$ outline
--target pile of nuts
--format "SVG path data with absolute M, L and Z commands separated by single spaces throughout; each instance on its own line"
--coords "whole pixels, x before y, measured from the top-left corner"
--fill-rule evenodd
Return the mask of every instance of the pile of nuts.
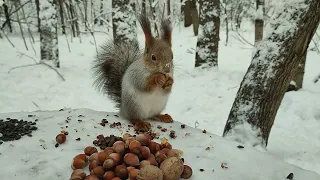
M 84 149 L 84 154 L 79 154 L 73 158 L 71 167 L 74 170 L 71 176 L 70 180 L 150 180 L 177 180 L 181 178 L 188 179 L 192 176 L 192 170 L 190 166 L 184 164 L 183 158 L 181 158 L 182 152 L 177 149 L 173 149 L 170 143 L 165 140 L 160 143 L 154 142 L 149 134 L 140 134 L 133 136 L 127 133 L 123 135 L 122 140 L 115 141 L 111 147 L 107 147 L 103 150 L 99 152 L 97 148 L 92 146 L 89 146 Z M 90 174 L 88 176 L 83 170 L 89 163 L 89 170 Z

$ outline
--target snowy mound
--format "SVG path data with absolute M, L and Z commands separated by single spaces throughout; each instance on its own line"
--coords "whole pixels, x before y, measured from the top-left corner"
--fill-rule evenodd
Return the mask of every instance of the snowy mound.
M 0 169 L 1 179 L 6 180 L 34 179 L 49 180 L 68 180 L 72 171 L 71 166 L 72 158 L 79 153 L 83 153 L 83 149 L 94 141 L 97 135 L 102 134 L 106 136 L 113 134 L 119 136 L 127 131 L 133 134 L 133 129 L 128 126 L 129 122 L 120 118 L 114 113 L 100 112 L 87 109 L 68 109 L 61 111 L 33 112 L 8 113 L 0 114 L 0 119 L 13 118 L 34 121 L 37 119 L 37 125 L 38 129 L 32 133 L 33 137 L 23 136 L 20 140 L 4 142 L 0 147 Z M 153 130 L 169 140 L 173 147 L 182 150 L 185 163 L 189 165 L 193 168 L 193 175 L 191 179 L 196 180 L 210 180 L 214 179 L 221 180 L 285 180 L 290 173 L 294 174 L 294 180 L 320 180 L 320 175 L 310 171 L 305 170 L 248 147 L 241 148 L 236 142 L 228 141 L 215 135 L 196 129 L 186 126 L 182 128 L 180 123 L 176 122 L 172 124 L 168 124 L 152 122 Z M 55 136 L 64 130 L 69 132 L 66 143 L 56 147 Z M 115 122 L 121 122 L 121 127 L 116 126 L 112 128 L 109 125 Z M 169 135 L 171 130 L 175 130 L 176 138 L 172 139 Z M 107 119 L 108 123 L 104 126 L 100 125 L 101 119 Z M 168 130 L 164 132 L 158 128 L 159 125 Z M 154 140 L 160 143 L 160 138 Z

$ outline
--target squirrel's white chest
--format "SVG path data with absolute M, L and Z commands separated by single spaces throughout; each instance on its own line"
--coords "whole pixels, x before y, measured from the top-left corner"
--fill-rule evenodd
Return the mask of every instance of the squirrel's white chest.
M 144 119 L 148 119 L 155 115 L 160 114 L 163 110 L 165 107 L 167 103 L 169 95 L 163 92 L 160 88 L 155 90 L 151 92 L 142 92 L 136 89 L 131 86 L 127 86 L 125 90 L 127 92 L 126 93 L 130 94 L 132 101 L 134 101 L 137 107 L 136 109 L 140 111 L 138 112 L 133 113 L 136 114 L 139 118 Z

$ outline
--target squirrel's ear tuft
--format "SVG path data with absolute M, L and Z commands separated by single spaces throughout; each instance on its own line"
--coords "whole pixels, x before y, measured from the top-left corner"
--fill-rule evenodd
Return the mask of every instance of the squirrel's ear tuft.
M 145 43 L 147 48 L 151 47 L 151 46 L 153 43 L 153 38 L 151 30 L 151 25 L 150 21 L 144 14 L 140 14 L 139 18 L 138 19 L 142 29 L 145 35 Z
M 161 38 L 167 42 L 168 42 L 171 47 L 172 43 L 171 44 L 172 37 L 172 27 L 171 22 L 169 18 L 165 18 L 167 19 L 162 19 L 161 24 Z

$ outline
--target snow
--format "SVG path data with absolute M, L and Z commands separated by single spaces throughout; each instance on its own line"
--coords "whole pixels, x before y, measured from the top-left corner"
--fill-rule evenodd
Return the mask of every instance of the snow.
M 4 3 L 4 1 L 2 0 L 0 1 L 0 5 L 1 7 Z
M 296 92 L 286 93 L 276 117 L 269 139 L 267 149 L 245 147 L 244 149 L 237 149 L 238 143 L 221 138 L 223 130 L 238 88 L 251 60 L 252 49 L 250 45 L 240 43 L 230 31 L 229 46 L 224 46 L 225 34 L 223 28 L 220 34 L 221 40 L 219 46 L 219 71 L 214 71 L 193 69 L 197 37 L 193 36 L 192 27 L 188 28 L 174 26 L 173 39 L 173 46 L 175 65 L 175 83 L 165 112 L 173 116 L 176 122 L 171 129 L 167 123 L 161 125 L 177 132 L 178 138 L 174 140 L 167 137 L 168 132 L 163 134 L 177 148 L 183 150 L 186 163 L 190 163 L 194 171 L 193 180 L 201 179 L 206 180 L 217 179 L 226 180 L 230 179 L 249 180 L 284 180 L 287 175 L 292 172 L 295 176 L 294 180 L 320 180 L 320 83 L 314 84 L 313 80 L 319 73 L 320 55 L 313 51 L 308 51 L 305 74 L 304 88 Z M 25 137 L 18 141 L 3 143 L 0 147 L 0 168 L 1 179 L 52 179 L 63 180 L 68 179 L 71 172 L 70 164 L 73 156 L 81 152 L 84 147 L 91 144 L 97 134 L 102 133 L 106 135 L 114 134 L 119 135 L 119 130 L 100 127 L 97 123 L 109 113 L 111 122 L 120 120 L 111 116 L 115 110 L 112 101 L 95 90 L 93 85 L 91 66 L 95 53 L 94 41 L 90 35 L 82 35 L 82 44 L 77 41 L 70 43 L 72 53 L 69 53 L 67 42 L 63 36 L 59 36 L 60 68 L 58 70 L 67 81 L 62 81 L 56 72 L 42 65 L 21 68 L 15 69 L 8 73 L 11 68 L 22 65 L 33 64 L 33 60 L 25 56 L 19 58 L 17 52 L 22 52 L 39 60 L 39 37 L 35 36 L 36 40 L 35 47 L 38 55 L 34 55 L 32 50 L 26 51 L 22 40 L 17 36 L 8 36 L 17 48 L 13 48 L 5 39 L 0 40 L 0 52 L 1 56 L 0 67 L 0 119 L 7 117 L 28 119 L 27 114 L 35 114 L 38 121 L 39 130 L 35 132 L 33 138 Z M 57 148 L 54 147 L 54 138 L 60 131 L 65 119 L 69 115 L 73 117 L 67 129 L 70 133 L 67 143 Z M 254 41 L 254 26 L 243 24 L 242 28 L 247 27 L 248 31 L 241 34 L 250 42 Z M 108 35 L 96 33 L 97 44 L 101 44 L 108 39 Z M 59 112 L 53 111 L 64 107 L 73 108 L 69 114 L 69 110 Z M 143 33 L 138 31 L 139 43 L 144 44 Z M 79 114 L 86 115 L 81 124 L 76 121 Z M 220 164 L 225 161 L 229 169 L 221 169 Z M 179 122 L 186 124 L 188 128 L 181 130 Z M 121 120 L 125 128 L 128 122 Z M 77 137 L 81 137 L 81 141 L 74 141 Z M 211 147 L 210 151 L 205 150 L 207 146 Z M 206 170 L 200 173 L 200 167 Z M 77 134 L 73 129 L 80 129 Z M 207 134 L 201 133 L 206 128 Z M 29 112 L 41 110 L 46 112 Z M 7 165 L 14 162 L 14 166 Z M 152 123 L 155 128 L 157 123 Z M 190 136 L 184 136 L 188 132 Z M 97 128 L 92 127 L 97 124 Z
M 113 134 L 119 136 L 128 130 L 128 121 L 115 117 L 113 113 L 95 111 L 87 109 L 66 109 L 63 111 L 53 111 L 10 113 L 1 114 L 1 118 L 9 117 L 33 121 L 38 118 L 37 126 L 39 127 L 32 138 L 25 137 L 20 141 L 5 143 L 0 146 L 1 158 L 0 165 L 2 178 L 16 180 L 24 178 L 29 179 L 35 179 L 50 180 L 51 178 L 64 180 L 69 178 L 72 171 L 71 167 L 72 158 L 78 154 L 82 153 L 86 146 L 91 145 L 96 136 L 100 134 Z M 200 130 L 187 126 L 182 130 L 181 123 L 167 124 L 152 122 L 155 131 L 161 134 L 160 139 L 155 139 L 155 141 L 160 143 L 161 138 L 165 137 L 171 143 L 173 147 L 182 150 L 185 163 L 189 165 L 193 168 L 193 180 L 200 179 L 222 179 L 226 180 L 241 179 L 246 180 L 250 179 L 261 180 L 284 180 L 290 173 L 294 173 L 294 180 L 315 179 L 319 179 L 320 175 L 313 172 L 304 170 L 296 166 L 287 163 L 274 157 L 245 146 L 241 149 L 237 147 L 239 144 L 224 139 L 216 135 L 209 133 L 204 133 Z M 65 130 L 69 132 L 66 143 L 55 148 L 55 137 L 61 130 Z M 107 124 L 104 128 L 98 124 L 105 117 L 110 123 L 117 122 L 121 122 L 121 128 L 110 128 Z M 176 130 L 177 139 L 171 139 L 168 135 L 170 130 Z M 169 130 L 161 133 L 161 130 L 156 128 L 159 125 Z M 9 162 L 16 162 L 15 166 L 8 166 Z M 222 162 L 228 168 L 221 168 Z M 133 134 L 132 127 L 128 132 Z M 29 114 L 36 115 L 33 117 L 28 117 Z M 80 141 L 74 140 L 80 137 Z M 204 169 L 203 173 L 199 169 Z M 64 120 L 69 119 L 68 123 Z M 81 118 L 82 122 L 77 121 Z M 206 150 L 207 146 L 211 149 Z M 80 114 L 85 117 L 79 117 Z

